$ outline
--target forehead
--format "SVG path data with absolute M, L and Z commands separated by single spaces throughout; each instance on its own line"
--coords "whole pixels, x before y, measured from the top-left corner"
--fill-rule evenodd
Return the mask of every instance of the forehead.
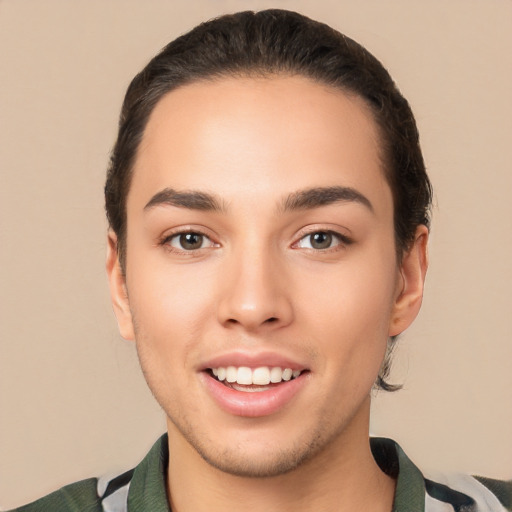
M 358 188 L 376 187 L 387 188 L 381 164 L 378 129 L 364 100 L 359 97 L 299 76 L 278 76 L 267 78 L 227 78 L 196 82 L 176 89 L 162 98 L 152 112 L 138 151 L 128 203 L 134 195 L 149 198 L 159 189 L 172 186 L 177 189 L 210 189 L 229 200 L 243 193 L 248 197 L 271 193 L 284 194 L 291 188 L 340 185 Z

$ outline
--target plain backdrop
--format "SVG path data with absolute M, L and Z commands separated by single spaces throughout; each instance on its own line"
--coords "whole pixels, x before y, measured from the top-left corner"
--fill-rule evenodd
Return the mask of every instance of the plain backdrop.
M 414 109 L 422 138 L 423 150 L 436 195 L 424 307 L 415 325 L 401 337 L 391 380 L 404 382 L 404 390 L 394 394 L 379 393 L 374 400 L 372 434 L 395 437 L 420 467 L 464 471 L 502 478 L 512 478 L 512 226 L 512 96 L 512 3 L 508 0 L 344 0 L 237 0 L 0 0 L 0 506 L 8 508 L 31 500 L 72 481 L 134 466 L 164 429 L 164 418 L 142 379 L 133 345 L 119 337 L 109 301 L 104 269 L 106 224 L 103 212 L 102 185 L 122 97 L 131 77 L 167 42 L 205 19 L 227 12 L 274 7 L 296 10 L 328 23 L 362 43 L 384 62 Z

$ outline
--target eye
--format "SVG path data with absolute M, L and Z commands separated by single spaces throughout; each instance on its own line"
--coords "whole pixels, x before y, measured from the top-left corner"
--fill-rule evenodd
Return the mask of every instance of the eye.
M 301 238 L 297 244 L 297 247 L 316 250 L 326 250 L 337 246 L 344 242 L 349 243 L 342 235 L 329 231 L 316 231 Z
M 187 251 L 192 251 L 208 247 L 212 247 L 214 244 L 207 236 L 197 232 L 185 232 L 183 233 L 175 234 L 166 239 L 165 243 L 176 249 Z

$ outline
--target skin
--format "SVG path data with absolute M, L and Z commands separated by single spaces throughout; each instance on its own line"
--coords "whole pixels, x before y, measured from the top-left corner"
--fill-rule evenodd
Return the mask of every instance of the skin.
M 135 341 L 146 381 L 167 415 L 171 457 L 168 475 L 169 498 L 174 511 L 224 510 L 235 505 L 255 510 L 354 510 L 391 510 L 395 483 L 381 472 L 371 456 L 368 439 L 370 392 L 384 357 L 387 339 L 409 327 L 420 307 L 426 268 L 427 228 L 419 226 L 411 249 L 397 263 L 393 227 L 393 200 L 382 169 L 378 130 L 363 100 L 301 77 L 280 76 L 269 78 L 228 78 L 191 84 L 169 93 L 155 106 L 142 140 L 127 201 L 127 258 L 124 276 L 117 257 L 115 233 L 110 232 L 107 265 L 113 303 L 122 337 Z M 247 355 L 272 354 L 296 362 L 305 370 L 299 391 L 277 411 L 253 418 L 226 412 L 212 397 L 205 385 L 204 363 L 233 353 Z M 287 209 L 301 191 L 347 186 L 369 201 L 349 199 Z M 162 201 L 162 192 L 171 190 L 181 192 L 199 191 L 216 199 L 217 209 L 190 204 Z M 179 233 L 203 233 L 200 249 L 184 250 Z M 327 247 L 312 246 L 312 233 L 333 233 Z

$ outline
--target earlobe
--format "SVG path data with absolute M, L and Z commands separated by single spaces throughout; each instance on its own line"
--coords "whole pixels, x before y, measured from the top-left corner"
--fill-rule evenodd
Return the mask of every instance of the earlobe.
M 121 336 L 127 340 L 134 340 L 134 335 L 133 323 L 127 291 L 124 273 L 119 260 L 119 256 L 117 248 L 117 235 L 111 230 L 109 230 L 107 244 L 107 249 L 106 270 L 109 283 L 111 300 Z
M 428 241 L 428 228 L 423 225 L 419 225 L 416 231 L 414 241 L 409 250 L 404 254 L 400 267 L 400 278 L 397 283 L 397 288 L 394 306 L 390 322 L 389 336 L 396 336 L 408 328 L 416 317 L 420 309 L 423 295 L 425 277 L 428 265 L 427 245 Z

